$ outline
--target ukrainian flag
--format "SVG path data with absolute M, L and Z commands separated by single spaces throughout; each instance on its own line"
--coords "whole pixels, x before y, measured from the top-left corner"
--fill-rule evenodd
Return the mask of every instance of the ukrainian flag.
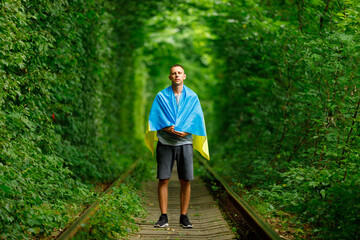
M 203 113 L 199 99 L 195 92 L 184 85 L 182 94 L 181 94 L 179 106 L 177 105 L 173 91 L 171 86 L 170 86 L 159 92 L 155 98 L 151 109 L 147 128 L 145 136 L 145 143 L 150 150 L 154 155 L 154 145 L 157 140 L 156 131 L 174 125 L 174 130 L 184 132 L 191 133 L 193 136 L 193 148 L 200 152 L 202 156 L 209 160 L 210 160 L 205 123 Z

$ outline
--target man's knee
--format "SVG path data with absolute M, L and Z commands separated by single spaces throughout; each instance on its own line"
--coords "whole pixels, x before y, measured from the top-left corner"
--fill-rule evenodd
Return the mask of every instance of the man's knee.
M 190 180 L 180 179 L 179 180 L 181 185 L 184 186 L 190 185 Z
M 164 185 L 168 185 L 170 179 L 159 179 L 159 185 L 164 186 Z

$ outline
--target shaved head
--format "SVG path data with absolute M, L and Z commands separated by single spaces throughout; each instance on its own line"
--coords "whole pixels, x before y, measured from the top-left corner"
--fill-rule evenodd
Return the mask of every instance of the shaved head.
M 175 67 L 180 67 L 184 70 L 182 71 L 185 71 L 183 66 L 179 65 L 180 64 L 177 64 L 173 65 L 170 69 L 170 73 L 171 71 L 171 69 Z

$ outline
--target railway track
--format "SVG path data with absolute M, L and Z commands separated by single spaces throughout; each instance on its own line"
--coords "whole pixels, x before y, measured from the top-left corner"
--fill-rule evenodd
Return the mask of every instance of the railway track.
M 131 235 L 130 239 L 242 239 L 257 240 L 268 239 L 277 240 L 281 239 L 275 231 L 249 207 L 213 169 L 209 166 L 205 160 L 197 158 L 201 165 L 203 165 L 211 177 L 203 182 L 199 179 L 192 184 L 192 193 L 189 211 L 189 215 L 194 225 L 194 229 L 183 229 L 178 226 L 179 196 L 179 187 L 177 181 L 171 180 L 169 186 L 169 221 L 173 219 L 172 224 L 166 229 L 153 228 L 154 221 L 157 220 L 159 213 L 156 190 L 157 186 L 157 181 L 152 181 L 144 184 L 145 201 L 143 206 L 148 210 L 148 215 L 143 219 L 136 219 L 139 228 L 139 232 Z M 99 200 L 97 200 L 85 211 L 63 232 L 56 238 L 59 240 L 71 239 L 81 227 L 81 223 L 86 222 L 99 205 Z M 134 170 L 137 164 L 135 162 L 128 171 L 112 183 L 102 194 L 100 198 L 107 194 L 111 193 L 112 188 L 122 183 Z M 217 185 L 217 190 L 212 192 L 212 197 L 206 185 Z M 224 213 L 230 225 L 223 218 Z M 219 211 L 218 206 L 222 209 L 223 214 Z M 217 206 L 213 197 L 217 199 Z M 178 176 L 174 172 L 173 177 Z
M 222 177 L 218 174 L 209 166 L 207 162 L 200 157 L 196 159 L 205 167 L 208 172 L 212 177 L 211 182 L 217 186 L 217 190 L 213 192 L 214 197 L 218 199 L 219 206 L 225 214 L 228 220 L 230 220 L 232 226 L 236 228 L 236 239 L 263 240 L 278 240 L 282 239 L 272 228 L 271 226 L 264 221 L 261 217 L 257 215 L 251 207 L 238 195 L 231 188 Z M 211 184 L 207 181 L 206 181 L 209 185 Z
M 144 183 L 143 191 L 145 195 L 143 202 L 144 202 L 143 206 L 147 211 L 147 215 L 141 218 L 135 219 L 139 228 L 138 232 L 131 235 L 129 238 L 133 240 L 138 239 L 154 239 L 158 240 L 163 239 L 214 239 L 218 240 L 233 239 L 235 236 L 228 224 L 223 217 L 213 198 L 204 183 L 199 179 L 195 179 L 191 185 L 192 192 L 188 214 L 191 222 L 195 227 L 191 229 L 185 229 L 181 227 L 179 223 L 180 207 L 180 199 L 179 197 L 180 185 L 177 179 L 176 166 L 171 176 L 173 176 L 169 182 L 168 201 L 168 212 L 169 226 L 165 228 L 154 228 L 154 223 L 158 220 L 160 213 L 158 205 L 157 190 L 157 181 L 151 181 Z
M 107 187 L 100 196 L 98 200 L 96 201 L 79 216 L 73 223 L 60 234 L 58 235 L 56 239 L 59 240 L 64 240 L 71 239 L 78 232 L 81 227 L 81 224 L 87 221 L 90 217 L 97 209 L 101 198 L 107 194 L 111 193 L 113 187 L 117 186 L 122 183 L 123 183 L 126 178 L 133 172 L 135 168 L 138 164 L 138 160 L 129 168 L 127 172 L 126 172 L 115 180 L 108 188 Z

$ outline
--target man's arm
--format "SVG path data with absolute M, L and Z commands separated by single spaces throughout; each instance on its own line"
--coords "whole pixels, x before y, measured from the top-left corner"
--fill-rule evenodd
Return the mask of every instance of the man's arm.
M 177 131 L 174 130 L 174 125 L 172 125 L 172 126 L 161 129 L 163 130 L 170 134 L 173 134 L 180 137 L 184 137 L 190 134 L 190 133 L 183 132 Z

